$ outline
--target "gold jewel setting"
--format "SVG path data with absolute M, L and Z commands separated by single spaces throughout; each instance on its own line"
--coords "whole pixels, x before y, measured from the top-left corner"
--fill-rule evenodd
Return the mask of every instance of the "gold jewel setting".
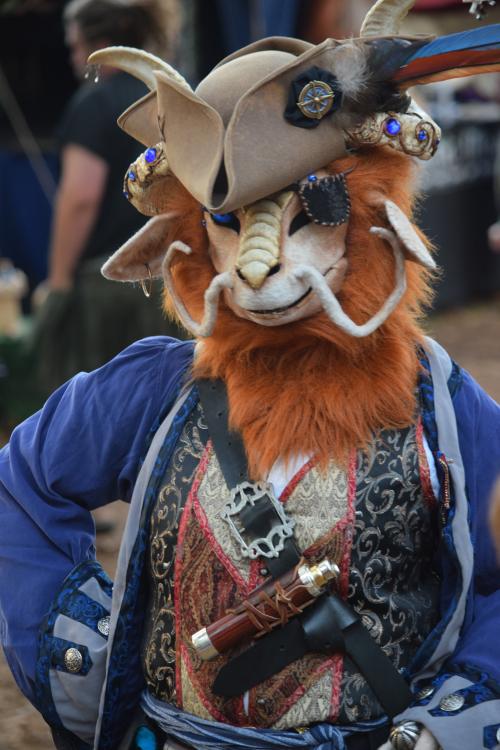
M 336 97 L 335 93 L 329 84 L 314 79 L 303 87 L 298 98 L 297 105 L 303 115 L 310 119 L 322 119 L 331 109 L 334 103 Z
M 346 131 L 348 147 L 355 148 L 366 146 L 388 145 L 397 150 L 423 160 L 429 160 L 434 155 L 441 140 L 441 130 L 437 124 L 429 118 L 425 118 L 415 112 L 409 112 L 404 114 L 396 113 L 376 113 L 368 117 L 358 126 Z

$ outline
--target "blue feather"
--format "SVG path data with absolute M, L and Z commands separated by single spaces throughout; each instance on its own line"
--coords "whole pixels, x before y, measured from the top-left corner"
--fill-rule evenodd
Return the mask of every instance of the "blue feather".
M 447 35 L 430 42 L 422 47 L 406 60 L 406 64 L 418 59 L 431 57 L 457 51 L 491 49 L 500 48 L 500 24 L 494 24 L 463 32 Z

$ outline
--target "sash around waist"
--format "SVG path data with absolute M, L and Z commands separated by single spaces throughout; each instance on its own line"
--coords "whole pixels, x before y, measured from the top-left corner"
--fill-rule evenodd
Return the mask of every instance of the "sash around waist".
M 295 748 L 305 750 L 346 750 L 345 739 L 353 734 L 369 732 L 387 723 L 385 718 L 372 722 L 365 722 L 344 727 L 326 723 L 319 723 L 300 731 L 289 730 L 281 731 L 248 727 L 239 727 L 219 722 L 202 719 L 175 707 L 171 704 L 158 700 L 145 690 L 141 699 L 141 707 L 145 714 L 153 721 L 169 736 L 198 750 L 274 750 L 278 748 Z

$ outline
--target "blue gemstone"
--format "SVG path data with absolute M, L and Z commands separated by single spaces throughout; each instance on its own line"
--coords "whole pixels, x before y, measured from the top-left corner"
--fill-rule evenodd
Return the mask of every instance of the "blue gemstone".
M 428 140 L 428 134 L 425 130 L 421 129 L 417 134 L 417 136 L 418 140 L 423 142 L 424 141 Z
M 213 215 L 212 213 L 213 218 L 218 222 L 225 224 L 231 223 L 233 216 L 231 213 L 223 214 L 214 213 Z
M 123 196 L 128 200 L 130 200 L 130 196 L 127 190 L 123 190 Z
M 401 130 L 401 122 L 395 118 L 391 118 L 386 121 L 385 126 L 386 133 L 390 136 L 396 136 Z
M 157 152 L 156 148 L 152 147 L 148 148 L 144 155 L 145 159 L 147 163 L 151 163 L 154 162 L 157 157 Z
M 136 179 L 136 175 L 133 171 L 129 171 L 128 176 L 128 177 L 131 181 L 135 181 Z
M 134 745 L 140 750 L 156 750 L 157 746 L 156 737 L 154 733 L 149 728 L 145 726 L 141 726 L 137 731 L 134 740 Z
M 318 179 L 318 178 L 315 174 L 311 174 L 307 176 L 307 178 L 308 182 L 313 183 L 317 181 Z

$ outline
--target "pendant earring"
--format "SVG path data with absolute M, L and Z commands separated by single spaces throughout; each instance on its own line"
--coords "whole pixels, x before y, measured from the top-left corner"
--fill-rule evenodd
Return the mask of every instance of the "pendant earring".
M 144 264 L 147 269 L 149 277 L 147 281 L 143 279 L 140 280 L 140 285 L 145 297 L 149 299 L 151 296 L 152 289 L 153 279 L 150 267 L 148 263 Z

